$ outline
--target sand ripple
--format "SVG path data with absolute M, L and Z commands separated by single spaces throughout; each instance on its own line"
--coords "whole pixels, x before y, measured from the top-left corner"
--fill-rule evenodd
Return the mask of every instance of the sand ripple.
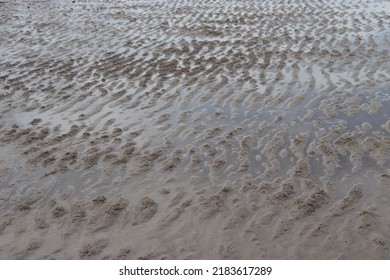
M 0 3 L 0 238 L 0 259 L 75 259 L 86 258 L 109 259 L 282 259 L 389 258 L 390 228 L 390 116 L 390 7 L 388 1 L 369 0 L 359 1 L 251 1 L 190 1 L 87 1 L 16 0 Z

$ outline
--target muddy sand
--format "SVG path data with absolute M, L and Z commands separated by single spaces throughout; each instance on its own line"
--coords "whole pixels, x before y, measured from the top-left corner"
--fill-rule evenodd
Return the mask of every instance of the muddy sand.
M 0 259 L 390 259 L 390 2 L 385 0 L 352 0 L 178 1 L 5 0 L 0 2 Z

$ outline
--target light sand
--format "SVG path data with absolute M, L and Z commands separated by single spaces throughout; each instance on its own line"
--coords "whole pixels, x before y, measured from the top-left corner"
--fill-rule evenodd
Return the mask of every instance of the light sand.
M 5 0 L 0 6 L 0 259 L 390 259 L 390 4 L 384 0 L 341 1 L 299 0 L 234 1 L 142 1 L 120 0 L 111 1 Z

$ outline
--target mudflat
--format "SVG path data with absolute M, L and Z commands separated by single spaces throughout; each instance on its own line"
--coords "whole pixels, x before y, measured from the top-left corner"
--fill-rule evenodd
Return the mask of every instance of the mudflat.
M 164 1 L 131 1 L 7 0 L 0 3 L 0 259 L 390 259 L 390 2 L 377 0 L 345 1 L 296 0 Z

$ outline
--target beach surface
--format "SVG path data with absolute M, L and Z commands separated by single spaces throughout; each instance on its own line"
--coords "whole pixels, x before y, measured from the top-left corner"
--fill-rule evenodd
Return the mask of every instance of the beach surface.
M 0 259 L 390 259 L 390 2 L 383 0 L 342 1 L 300 0 L 148 1 L 108 0 L 2 0 L 0 4 Z

